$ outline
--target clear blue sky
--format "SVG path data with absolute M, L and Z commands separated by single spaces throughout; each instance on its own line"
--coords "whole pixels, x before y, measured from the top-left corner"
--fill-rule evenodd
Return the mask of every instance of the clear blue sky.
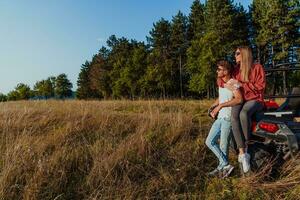
M 66 73 L 68 77 L 73 83 L 73 89 L 76 89 L 76 83 L 81 65 L 86 60 L 91 60 L 92 56 L 104 45 L 108 37 L 114 33 L 118 38 L 123 36 L 129 39 L 135 39 L 139 41 L 144 41 L 154 23 L 162 17 L 169 20 L 180 10 L 184 13 L 188 14 L 193 0 L 81 0 L 0 0 L 0 93 L 7 93 L 12 90 L 20 82 L 27 84 L 32 88 L 35 82 L 46 78 L 50 76 L 56 76 L 61 73 Z M 252 0 L 235 0 L 235 2 L 241 2 L 246 9 Z

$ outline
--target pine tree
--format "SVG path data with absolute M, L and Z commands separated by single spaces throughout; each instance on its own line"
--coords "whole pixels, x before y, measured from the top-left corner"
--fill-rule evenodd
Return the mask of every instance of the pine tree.
M 234 21 L 236 14 L 235 9 L 233 5 L 231 0 L 207 0 L 206 4 L 205 15 L 205 25 L 206 27 L 205 34 L 213 34 L 217 36 L 218 36 L 220 43 L 221 43 L 219 51 L 221 51 L 224 56 L 228 53 L 231 53 L 236 44 L 232 43 L 234 42 L 236 38 L 238 38 L 236 31 L 235 33 Z M 247 27 L 242 27 L 245 28 Z
M 7 95 L 7 99 L 10 101 L 13 100 L 11 101 L 20 100 L 27 100 L 31 97 L 33 96 L 33 92 L 31 90 L 29 86 L 23 83 L 19 83 L 19 85 L 18 83 L 14 90 L 9 92 Z
M 102 98 L 104 97 L 100 88 L 101 86 L 101 78 L 105 64 L 106 64 L 105 61 L 100 54 L 96 54 L 98 55 L 94 55 L 88 72 L 89 80 L 90 95 L 88 95 L 92 98 Z
M 35 96 L 41 97 L 47 99 L 51 97 L 54 97 L 54 87 L 52 83 L 51 78 L 47 78 L 49 79 L 38 81 L 34 86 L 34 90 Z
M 26 100 L 30 98 L 32 93 L 30 87 L 28 85 L 21 83 L 20 83 L 16 86 L 15 90 L 19 93 L 19 99 L 22 100 Z
M 141 96 L 141 78 L 144 74 L 147 67 L 147 48 L 144 43 L 133 41 L 131 41 L 133 48 L 127 64 L 126 66 L 126 70 L 123 71 L 123 78 L 126 83 L 126 85 L 130 90 L 130 98 L 132 99 L 137 98 L 140 94 Z
M 188 40 L 191 41 L 195 39 L 203 36 L 205 30 L 204 21 L 204 5 L 200 3 L 200 0 L 194 0 L 193 5 L 192 3 L 191 9 L 188 20 Z
M 14 90 L 10 91 L 7 95 L 7 100 L 9 101 L 13 101 L 20 100 L 20 97 L 18 91 Z
M 183 13 L 179 11 L 176 16 L 173 17 L 171 24 L 170 45 L 171 45 L 170 49 L 172 60 L 173 65 L 171 71 L 172 77 L 172 85 L 173 95 L 177 97 L 179 96 L 183 97 L 183 93 L 184 85 L 186 85 L 186 71 L 184 67 L 186 62 L 186 53 L 188 46 L 188 19 L 187 17 L 183 15 Z
M 218 35 L 213 32 L 206 33 L 202 38 L 193 41 L 191 46 L 188 51 L 188 60 L 187 64 L 188 70 L 191 76 L 189 83 L 189 87 L 190 91 L 194 92 L 202 97 L 206 96 L 210 99 L 210 96 L 214 94 L 215 82 L 215 66 L 214 66 L 217 61 L 221 56 L 219 49 L 221 49 L 222 44 Z
M 109 75 L 110 66 L 108 64 L 109 50 L 103 46 L 99 51 L 98 54 L 94 55 L 91 62 L 86 61 L 85 64 L 82 65 L 77 82 L 78 88 L 76 94 L 78 99 L 90 99 L 109 98 L 111 95 L 111 83 Z
M 206 2 L 204 15 L 205 23 L 205 28 L 203 36 L 192 41 L 191 45 L 188 51 L 188 57 L 187 68 L 191 78 L 189 82 L 189 89 L 194 92 L 200 94 L 209 98 L 215 94 L 215 66 L 217 60 L 226 58 L 231 55 L 234 48 L 236 47 L 237 43 L 241 43 L 243 40 L 247 40 L 247 38 L 241 30 L 246 27 L 240 27 L 239 20 L 243 14 L 243 9 L 234 7 L 232 1 L 226 0 L 209 0 Z M 243 33 L 243 35 L 239 35 L 237 34 Z
M 144 95 L 165 98 L 171 94 L 172 82 L 172 67 L 173 63 L 171 57 L 171 44 L 170 42 L 171 26 L 170 22 L 162 18 L 157 22 L 152 26 L 154 26 L 150 32 L 150 36 L 147 39 L 151 50 L 148 56 L 147 60 L 148 64 L 147 68 L 146 73 L 143 78 L 143 84 L 142 92 Z
M 128 40 L 129 39 L 127 39 L 123 37 L 118 39 L 114 36 L 111 36 L 107 43 L 111 45 L 108 46 L 111 48 L 110 51 L 111 52 L 108 59 L 108 65 L 112 67 L 109 73 L 109 76 L 111 80 L 112 96 L 114 98 L 129 98 L 130 96 L 130 89 L 127 85 L 126 82 L 123 77 L 126 70 L 126 68 L 128 61 L 129 56 L 130 58 L 130 53 L 132 50 L 132 46 Z
M 238 46 L 247 46 L 251 45 L 253 38 L 251 38 L 252 34 L 251 36 L 251 19 L 250 15 L 246 11 L 242 5 L 239 4 L 233 7 L 233 33 L 231 36 L 233 37 L 229 40 L 232 41 L 232 47 L 235 48 Z
M 89 70 L 90 64 L 87 60 L 81 67 L 81 69 L 78 77 L 77 84 L 78 87 L 76 93 L 76 97 L 79 99 L 88 99 L 91 92 L 89 86 Z
M 61 99 L 67 98 L 72 96 L 72 93 L 73 95 L 71 88 L 72 90 L 72 83 L 68 80 L 67 75 L 63 73 L 64 74 L 61 74 L 56 77 L 55 92 L 55 96 Z
M 254 0 L 253 3 L 252 15 L 253 21 L 256 31 L 256 44 L 260 51 L 260 58 L 264 64 L 273 65 L 282 62 L 286 62 L 294 60 L 296 54 L 295 47 L 299 46 L 299 33 L 300 23 L 299 25 L 300 10 L 299 1 L 293 0 Z
M 101 63 L 100 68 L 100 72 L 98 89 L 102 96 L 107 99 L 108 98 L 110 98 L 112 94 L 111 84 L 112 86 L 112 84 L 110 76 L 110 72 L 112 69 L 111 65 L 109 64 L 108 60 L 110 53 L 110 52 L 107 48 L 103 47 L 99 50 L 98 57 L 100 57 Z
M 2 93 L 0 93 L 0 102 L 4 102 L 7 101 L 7 95 L 6 95 Z

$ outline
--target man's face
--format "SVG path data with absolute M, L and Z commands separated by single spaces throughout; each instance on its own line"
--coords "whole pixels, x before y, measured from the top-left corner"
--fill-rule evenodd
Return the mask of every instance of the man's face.
M 222 78 L 226 76 L 227 74 L 228 76 L 228 70 L 222 66 L 217 66 L 217 76 L 218 78 Z

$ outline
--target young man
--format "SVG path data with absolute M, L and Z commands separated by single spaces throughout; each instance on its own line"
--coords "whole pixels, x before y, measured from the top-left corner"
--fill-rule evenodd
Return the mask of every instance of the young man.
M 232 68 L 231 64 L 227 61 L 222 60 L 217 63 L 217 81 L 219 89 L 219 96 L 212 106 L 215 107 L 210 114 L 213 118 L 217 117 L 211 128 L 208 136 L 206 140 L 206 144 L 213 152 L 219 160 L 219 164 L 216 169 L 209 173 L 209 175 L 214 176 L 218 176 L 224 178 L 228 176 L 232 171 L 234 167 L 229 164 L 228 157 L 228 150 L 230 137 L 231 127 L 231 106 L 237 105 L 243 102 L 241 93 L 239 89 L 239 85 L 231 83 L 235 83 L 231 78 Z M 220 139 L 220 145 L 216 144 L 218 139 Z

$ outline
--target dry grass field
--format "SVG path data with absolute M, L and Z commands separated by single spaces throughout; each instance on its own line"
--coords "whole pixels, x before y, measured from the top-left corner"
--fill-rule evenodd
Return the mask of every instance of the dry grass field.
M 282 167 L 281 176 L 275 179 L 270 178 L 268 168 L 250 177 L 241 178 L 239 172 L 235 155 L 231 151 L 230 160 L 236 168 L 231 177 L 223 180 L 207 177 L 206 173 L 212 170 L 217 164 L 215 157 L 204 144 L 205 139 L 212 122 L 207 116 L 207 109 L 211 101 L 69 101 L 56 101 L 25 101 L 0 103 L 0 199 L 10 200 L 27 199 L 131 199 L 266 199 L 300 199 L 300 164 L 295 161 L 288 162 Z

